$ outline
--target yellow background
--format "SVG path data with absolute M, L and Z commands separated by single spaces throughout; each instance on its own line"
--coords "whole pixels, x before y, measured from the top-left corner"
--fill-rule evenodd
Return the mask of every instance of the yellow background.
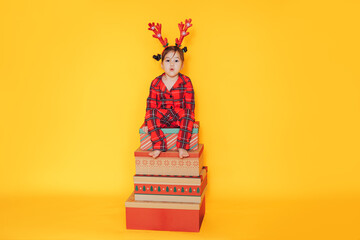
M 360 126 L 359 15 L 360 5 L 358 1 L 223 1 L 132 1 L 0 1 L 0 190 L 4 219 L 0 228 L 0 239 L 118 239 L 144 239 L 143 233 L 149 240 L 167 236 L 160 232 L 125 231 L 123 204 L 133 188 L 132 176 L 135 172 L 134 150 L 139 146 L 138 129 L 144 118 L 147 96 L 152 79 L 162 73 L 159 62 L 152 59 L 153 54 L 161 53 L 162 47 L 147 29 L 148 22 L 161 22 L 164 35 L 172 45 L 179 34 L 177 24 L 187 18 L 193 18 L 193 25 L 184 41 L 189 50 L 185 55 L 185 66 L 182 73 L 191 77 L 195 89 L 196 119 L 200 121 L 200 142 L 205 144 L 205 162 L 209 169 L 209 179 L 207 195 L 207 212 L 201 234 L 169 233 L 172 239 L 187 237 L 211 239 L 326 239 L 360 239 L 359 223 L 360 181 Z M 49 226 L 46 213 L 51 208 L 56 219 L 67 219 L 59 213 L 68 206 L 63 198 L 69 199 L 84 199 L 79 196 L 92 196 L 103 200 L 93 200 L 99 205 L 108 198 L 115 216 L 112 222 L 94 222 L 105 208 L 93 209 L 93 201 L 83 205 L 80 225 L 61 225 L 62 231 L 55 227 L 45 232 L 43 226 Z M 102 225 L 112 226 L 111 230 L 91 234 L 93 229 Z M 99 211 L 91 218 L 82 214 Z

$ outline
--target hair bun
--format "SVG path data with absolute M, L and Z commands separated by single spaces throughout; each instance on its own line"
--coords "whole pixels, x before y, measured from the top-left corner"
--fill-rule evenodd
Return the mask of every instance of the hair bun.
M 158 61 L 161 60 L 161 55 L 159 54 L 155 55 L 153 55 L 153 58 Z

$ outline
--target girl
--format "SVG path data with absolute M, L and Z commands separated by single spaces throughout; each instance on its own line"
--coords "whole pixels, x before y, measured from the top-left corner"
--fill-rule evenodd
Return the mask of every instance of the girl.
M 183 67 L 184 57 L 184 51 L 178 46 L 165 47 L 161 57 L 162 61 L 161 66 L 164 71 L 164 73 L 153 80 L 150 87 L 150 92 L 147 101 L 147 105 L 145 119 L 145 125 L 143 131 L 150 134 L 153 145 L 153 151 L 148 154 L 156 159 L 162 151 L 166 151 L 166 138 L 160 128 L 165 127 L 181 127 L 177 139 L 177 146 L 179 153 L 179 158 L 189 157 L 188 151 L 190 146 L 190 140 L 192 133 L 193 127 L 199 127 L 194 123 L 195 119 L 194 112 L 195 104 L 193 87 L 190 78 L 180 73 Z

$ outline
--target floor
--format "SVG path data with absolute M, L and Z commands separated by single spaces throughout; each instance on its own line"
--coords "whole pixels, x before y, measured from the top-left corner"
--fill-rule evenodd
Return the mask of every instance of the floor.
M 0 240 L 86 240 L 99 239 L 103 240 L 134 239 L 212 239 L 259 239 L 263 240 L 300 239 L 304 240 L 313 239 L 319 239 L 360 240 L 360 198 L 347 198 L 299 199 L 290 200 L 280 199 L 217 200 L 207 198 L 205 218 L 200 233 L 127 230 L 125 223 L 125 212 L 124 203 L 128 196 L 30 196 L 6 197 L 2 196 L 0 200 Z

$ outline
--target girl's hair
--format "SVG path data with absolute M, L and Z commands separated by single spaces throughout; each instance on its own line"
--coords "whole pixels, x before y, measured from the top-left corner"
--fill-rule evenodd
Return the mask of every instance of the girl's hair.
M 166 47 L 163 52 L 161 57 L 162 63 L 164 59 L 167 54 L 167 53 L 171 52 L 175 52 L 174 53 L 175 56 L 176 52 L 178 52 L 180 56 L 181 61 L 184 62 L 184 53 L 183 49 L 182 49 L 177 46 L 168 46 L 170 47 Z

